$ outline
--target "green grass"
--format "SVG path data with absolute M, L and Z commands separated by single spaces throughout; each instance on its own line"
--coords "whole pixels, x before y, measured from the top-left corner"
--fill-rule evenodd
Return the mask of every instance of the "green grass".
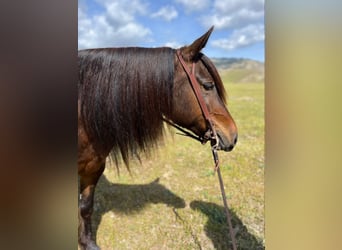
M 228 249 L 229 238 L 217 176 L 213 171 L 213 161 L 209 145 L 202 145 L 188 138 L 176 135 L 171 130 L 167 135 L 158 150 L 149 157 L 141 156 L 142 164 L 137 160 L 133 160 L 130 165 L 131 176 L 122 165 L 119 176 L 114 166 L 107 163 L 107 167 L 96 191 L 93 222 L 95 231 L 97 231 L 97 242 L 102 249 L 224 249 Z M 257 83 L 231 84 L 227 83 L 226 87 L 228 94 L 228 107 L 237 124 L 239 132 L 239 139 L 236 148 L 230 153 L 220 152 L 221 169 L 224 180 L 228 200 L 233 218 L 233 225 L 236 231 L 239 249 L 263 249 L 264 241 L 264 85 Z

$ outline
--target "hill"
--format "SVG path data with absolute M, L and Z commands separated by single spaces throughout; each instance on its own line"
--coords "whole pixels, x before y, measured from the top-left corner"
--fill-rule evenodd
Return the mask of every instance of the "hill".
M 264 64 L 265 63 L 249 59 L 237 58 L 211 58 L 211 59 L 217 68 L 223 81 L 225 82 L 244 83 L 249 83 L 253 82 L 258 83 L 264 83 Z

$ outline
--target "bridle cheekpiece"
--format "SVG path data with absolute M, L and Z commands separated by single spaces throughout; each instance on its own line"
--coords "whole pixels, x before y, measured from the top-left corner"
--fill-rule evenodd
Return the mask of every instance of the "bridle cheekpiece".
M 188 66 L 184 60 L 180 50 L 176 50 L 176 54 L 178 59 L 187 75 L 189 79 L 190 83 L 200 107 L 209 130 L 205 132 L 203 136 L 198 136 L 194 135 L 170 121 L 166 120 L 167 122 L 181 131 L 187 136 L 188 136 L 199 141 L 203 144 L 210 140 L 212 149 L 216 151 L 219 147 L 219 139 L 210 115 L 209 111 L 202 94 L 201 95 L 200 85 L 197 80 L 195 74 L 195 62 L 193 62 L 191 68 L 191 72 Z

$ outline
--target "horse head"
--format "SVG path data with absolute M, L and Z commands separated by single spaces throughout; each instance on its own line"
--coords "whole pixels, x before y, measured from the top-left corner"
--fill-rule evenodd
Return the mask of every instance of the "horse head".
M 203 35 L 194 41 L 191 45 L 180 48 L 178 53 L 182 58 L 188 68 L 194 71 L 192 73 L 200 86 L 200 91 L 208 111 L 212 125 L 215 128 L 219 142 L 217 148 L 225 151 L 231 151 L 234 147 L 237 141 L 237 128 L 235 123 L 226 106 L 225 91 L 222 81 L 213 63 L 201 51 L 205 46 L 213 29 L 213 27 Z M 175 54 L 175 70 L 173 94 L 173 104 L 172 111 L 170 118 L 173 122 L 185 128 L 190 130 L 197 135 L 203 138 L 210 128 L 208 123 L 191 84 L 191 80 L 186 71 L 179 58 Z

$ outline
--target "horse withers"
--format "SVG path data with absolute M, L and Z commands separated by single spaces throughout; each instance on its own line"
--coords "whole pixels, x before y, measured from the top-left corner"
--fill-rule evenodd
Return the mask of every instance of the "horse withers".
M 205 46 L 213 30 L 213 27 L 192 43 L 177 50 L 165 47 L 159 48 L 141 48 L 137 47 L 92 49 L 78 51 L 79 78 L 78 83 L 78 170 L 80 183 L 79 188 L 79 246 L 83 249 L 99 249 L 92 237 L 91 228 L 91 218 L 93 207 L 94 191 L 97 183 L 105 168 L 106 158 L 110 155 L 117 163 L 120 157 L 128 165 L 131 156 L 150 151 L 157 146 L 158 139 L 163 136 L 163 122 L 166 120 L 191 131 L 199 137 L 204 139 L 211 126 L 216 129 L 218 149 L 231 152 L 237 141 L 237 128 L 226 106 L 226 93 L 221 79 L 213 63 L 201 51 Z M 200 93 L 210 116 L 211 124 L 207 122 L 185 69 L 188 66 L 199 85 Z M 182 65 L 177 55 L 181 56 L 186 65 Z

